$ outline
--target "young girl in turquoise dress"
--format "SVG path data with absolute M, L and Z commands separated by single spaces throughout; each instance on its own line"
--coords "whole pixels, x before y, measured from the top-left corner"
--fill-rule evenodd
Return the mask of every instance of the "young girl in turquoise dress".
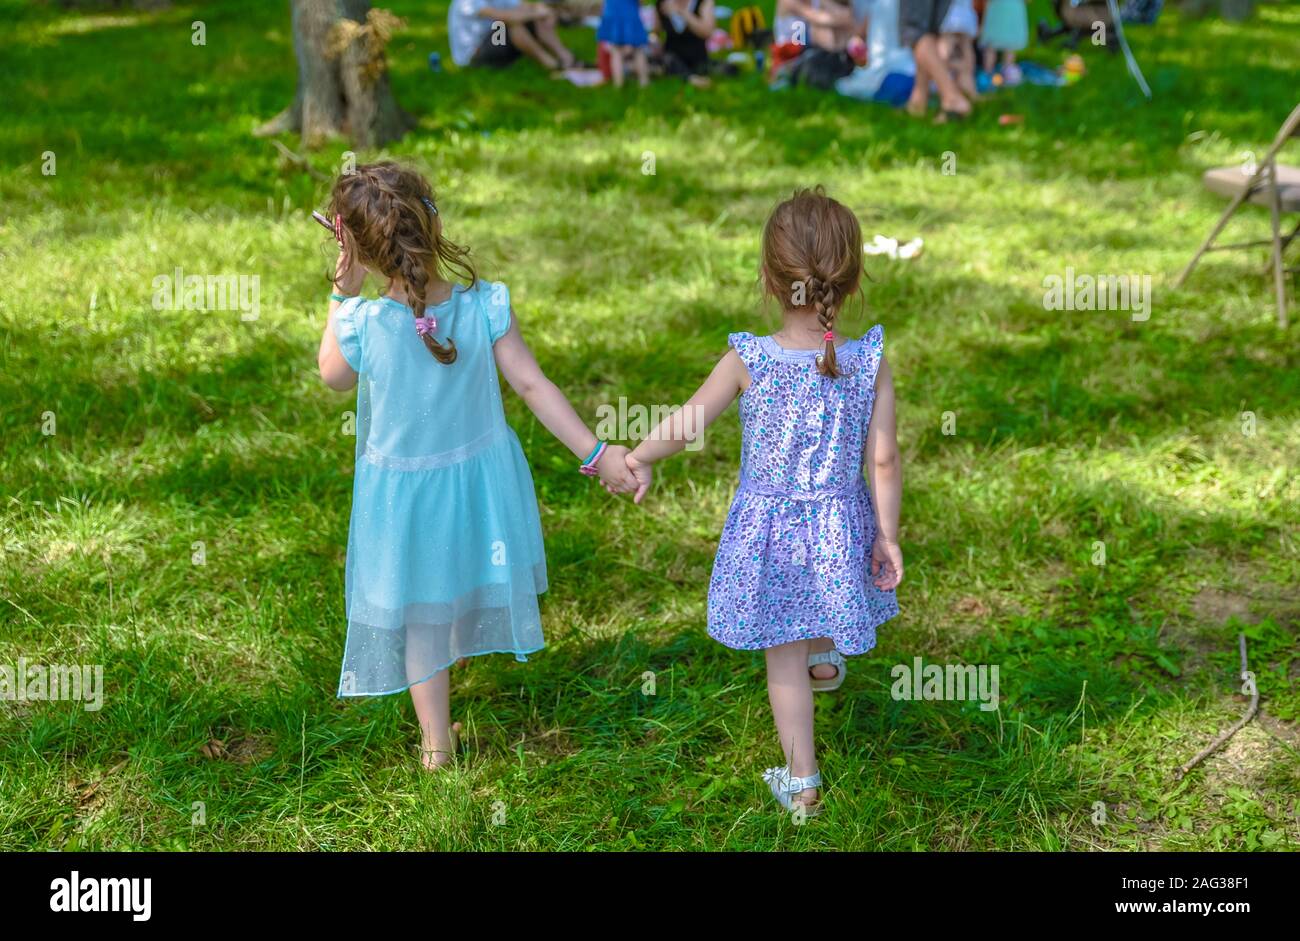
M 1028 45 L 1028 22 L 1025 0 L 989 0 L 984 16 L 979 39 L 984 49 L 984 71 L 992 76 L 1000 54 L 1002 67 L 1001 76 L 1002 84 L 1009 86 L 1019 85 L 1022 80 L 1022 73 L 1016 62 L 1016 53 Z
M 628 492 L 635 484 L 625 463 L 626 449 L 600 442 L 538 365 L 522 336 L 506 285 L 479 281 L 467 252 L 446 238 L 430 186 L 419 174 L 389 161 L 359 167 L 335 183 L 329 206 L 341 250 L 318 360 L 321 377 L 330 388 L 342 391 L 358 385 L 353 498 L 345 572 L 347 629 L 339 696 L 377 696 L 409 689 L 420 725 L 422 765 L 432 771 L 453 757 L 459 724 L 450 722 L 448 666 L 463 658 L 494 652 L 513 653 L 520 661 L 544 646 L 537 597 L 548 585 L 538 508 L 528 464 L 503 412 L 498 369 L 546 428 L 581 461 L 580 469 L 614 492 Z M 358 296 L 368 269 L 387 281 L 375 299 Z
M 708 634 L 730 648 L 765 651 L 768 692 L 785 764 L 763 773 L 773 795 L 784 808 L 817 813 L 821 778 L 814 748 L 813 692 L 837 689 L 847 672 L 843 656 L 865 653 L 875 645 L 877 627 L 898 612 L 895 590 L 904 575 L 898 533 L 901 492 L 900 462 L 895 433 L 894 390 L 880 325 L 859 339 L 846 339 L 834 326 L 844 302 L 860 289 L 862 236 L 854 214 L 819 190 L 801 191 L 775 208 L 764 229 L 761 282 L 782 307 L 782 328 L 772 336 L 732 333 L 729 350 L 688 403 L 654 430 L 626 459 L 638 482 L 638 504 L 650 485 L 652 464 L 683 449 L 739 397 L 742 438 L 740 484 L 724 525 L 709 587 Z

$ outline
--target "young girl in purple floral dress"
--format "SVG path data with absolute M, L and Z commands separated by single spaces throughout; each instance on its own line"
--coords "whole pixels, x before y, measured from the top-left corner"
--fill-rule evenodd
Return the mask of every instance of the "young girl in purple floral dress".
M 853 213 L 818 189 L 797 192 L 773 211 L 764 229 L 761 274 L 764 289 L 782 304 L 783 327 L 770 337 L 737 332 L 728 338 L 731 348 L 683 409 L 668 418 L 626 458 L 638 482 L 637 503 L 649 488 L 653 463 L 682 449 L 739 397 L 742 432 L 741 479 L 723 530 L 709 589 L 708 632 L 727 647 L 766 652 L 769 697 L 786 765 L 766 770 L 763 777 L 781 806 L 811 815 L 818 811 L 821 780 L 813 743 L 813 691 L 837 689 L 846 675 L 843 656 L 865 653 L 875 645 L 877 627 L 899 612 L 894 590 L 904 574 L 898 537 L 901 479 L 895 428 L 894 391 L 879 324 L 860 339 L 845 339 L 835 330 L 835 320 L 847 298 L 860 289 L 862 234 Z

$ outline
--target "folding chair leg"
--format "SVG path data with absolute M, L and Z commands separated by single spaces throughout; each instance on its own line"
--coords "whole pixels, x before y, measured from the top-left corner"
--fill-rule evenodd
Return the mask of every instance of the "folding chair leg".
M 1271 219 L 1273 247 L 1273 262 L 1278 324 L 1280 328 L 1286 329 L 1288 323 L 1285 292 L 1285 277 L 1282 258 L 1282 244 L 1280 232 L 1280 194 L 1277 182 L 1277 171 L 1275 162 L 1270 165 L 1269 184 Z
M 1287 235 L 1282 240 L 1282 248 L 1284 253 L 1290 244 L 1300 233 L 1300 223 L 1297 223 L 1296 227 Z
M 1208 251 L 1214 240 L 1224 228 L 1231 217 L 1250 193 L 1255 177 L 1252 177 L 1240 193 L 1233 198 L 1214 228 L 1183 271 L 1173 284 L 1175 288 L 1181 287 L 1203 255 Z

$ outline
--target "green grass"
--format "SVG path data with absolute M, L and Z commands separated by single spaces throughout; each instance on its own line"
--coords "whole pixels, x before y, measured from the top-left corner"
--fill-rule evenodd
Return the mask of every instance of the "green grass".
M 728 651 L 704 636 L 707 573 L 738 470 L 735 412 L 710 430 L 707 448 L 667 463 L 645 508 L 613 501 L 583 478 L 516 398 L 507 407 L 534 470 L 553 582 L 542 609 L 550 647 L 524 664 L 488 656 L 454 672 L 453 702 L 470 744 L 461 769 L 435 778 L 418 773 L 410 698 L 340 702 L 333 697 L 343 644 L 342 579 L 354 440 L 341 432 L 351 400 L 321 387 L 314 366 L 328 263 L 318 231 L 302 220 L 328 189 L 248 132 L 289 100 L 294 72 L 284 3 L 185 4 L 157 14 L 76 15 L 0 0 L 16 42 L 6 45 L 6 131 L 0 139 L 0 477 L 0 662 L 103 663 L 105 708 L 0 702 L 0 849 L 1295 849 L 1300 840 L 1300 591 L 1300 365 L 1295 330 L 1278 332 L 1261 252 L 1213 255 L 1181 291 L 1171 281 L 1223 208 L 1198 185 L 1201 169 L 1262 151 L 1292 106 L 1299 7 L 1267 4 L 1245 25 L 1164 17 L 1129 36 L 1155 94 L 1145 103 L 1119 60 L 1085 48 L 1090 74 L 1069 90 L 1022 88 L 986 102 L 965 126 L 931 127 L 885 109 L 808 91 L 771 93 L 750 76 L 702 92 L 663 82 L 646 91 L 575 90 L 524 64 L 505 74 L 429 73 L 426 53 L 445 48 L 445 4 L 390 3 L 411 22 L 390 47 L 395 92 L 420 125 L 388 153 L 423 166 L 436 184 L 449 233 L 472 246 L 486 276 L 507 281 L 537 358 L 587 416 L 605 402 L 680 403 L 707 373 L 732 330 L 772 328 L 754 280 L 764 214 L 795 186 L 821 183 L 858 213 L 867 234 L 926 237 L 926 255 L 911 264 L 868 259 L 867 309 L 846 320 L 850 330 L 883 321 L 897 384 L 905 476 L 902 612 L 817 716 L 829 810 L 802 828 L 774 812 L 757 775 L 777 760 L 759 655 Z M 1000 665 L 1002 708 L 891 700 L 889 668 L 914 658 Z M 152 309 L 153 278 L 176 269 L 260 276 L 260 317 Z M 1154 278 L 1153 314 L 1045 311 L 1042 279 L 1066 270 Z M 1245 630 L 1266 714 L 1179 783 L 1172 772 L 1238 716 L 1236 634 Z M 309 156 L 321 174 L 336 172 L 344 143 Z M 1250 211 L 1228 233 L 1261 232 L 1267 217 Z M 206 21 L 208 45 L 190 45 L 192 20 Z M 1033 48 L 1026 57 L 1055 66 L 1062 53 Z M 56 153 L 57 175 L 41 175 L 42 152 Z M 593 55 L 590 32 L 572 33 L 580 51 Z

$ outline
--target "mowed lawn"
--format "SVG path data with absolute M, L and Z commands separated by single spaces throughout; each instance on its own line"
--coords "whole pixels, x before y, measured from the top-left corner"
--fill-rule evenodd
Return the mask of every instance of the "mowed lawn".
M 881 321 L 898 388 L 904 468 L 902 611 L 836 694 L 817 701 L 828 812 L 802 827 L 776 812 L 759 774 L 778 761 L 759 655 L 722 649 L 703 630 L 712 553 L 737 479 L 739 434 L 734 410 L 709 431 L 704 449 L 667 462 L 643 508 L 606 496 L 511 395 L 507 408 L 536 476 L 552 583 L 542 609 L 549 647 L 526 663 L 486 656 L 453 671 L 453 702 L 468 746 L 456 771 L 420 774 L 409 696 L 343 702 L 334 698 L 343 643 L 343 565 L 352 476 L 351 397 L 326 391 L 314 372 L 331 255 L 306 213 L 322 204 L 347 144 L 307 154 L 316 177 L 249 132 L 290 100 L 295 74 L 287 3 L 184 3 L 159 13 L 67 14 L 41 4 L 0 0 L 8 35 L 0 168 L 0 663 L 102 664 L 106 692 L 99 712 L 72 702 L 0 702 L 0 849 L 1295 849 L 1300 842 L 1300 557 L 1300 332 L 1277 330 L 1264 252 L 1214 254 L 1180 291 L 1171 283 L 1223 207 L 1199 186 L 1202 169 L 1261 153 L 1294 103 L 1300 7 L 1266 3 L 1247 24 L 1182 19 L 1175 9 L 1129 35 L 1155 97 L 1146 103 L 1118 57 L 1084 47 L 1089 74 L 1069 89 L 1027 87 L 997 94 L 966 125 L 935 127 L 884 108 L 809 91 L 771 92 L 753 75 L 698 91 L 665 81 L 647 90 L 575 89 L 526 64 L 502 74 L 430 73 L 427 53 L 446 50 L 445 3 L 390 2 L 410 23 L 389 46 L 394 92 L 419 125 L 386 153 L 420 165 L 436 184 L 448 234 L 472 246 L 485 276 L 509 283 L 524 332 L 546 370 L 594 422 L 598 407 L 682 403 L 725 349 L 728 332 L 776 326 L 755 285 L 760 230 L 768 209 L 796 186 L 820 183 L 859 214 L 866 236 L 924 237 L 925 254 L 911 263 L 868 258 L 865 300 L 841 321 L 853 333 Z M 914 660 L 998 666 L 1000 706 L 891 698 L 891 667 Z M 1043 280 L 1068 273 L 1151 278 L 1151 311 L 1045 309 Z M 155 278 L 184 274 L 258 277 L 257 320 L 233 310 L 155 309 Z M 1245 633 L 1263 714 L 1181 781 L 1174 772 L 1246 710 L 1236 653 Z M 1266 233 L 1267 214 L 1252 209 L 1232 225 L 1232 239 Z M 1023 57 L 1056 67 L 1064 53 L 1033 46 Z M 592 31 L 568 30 L 577 49 L 594 59 Z M 207 45 L 191 44 L 193 21 L 204 21 Z

